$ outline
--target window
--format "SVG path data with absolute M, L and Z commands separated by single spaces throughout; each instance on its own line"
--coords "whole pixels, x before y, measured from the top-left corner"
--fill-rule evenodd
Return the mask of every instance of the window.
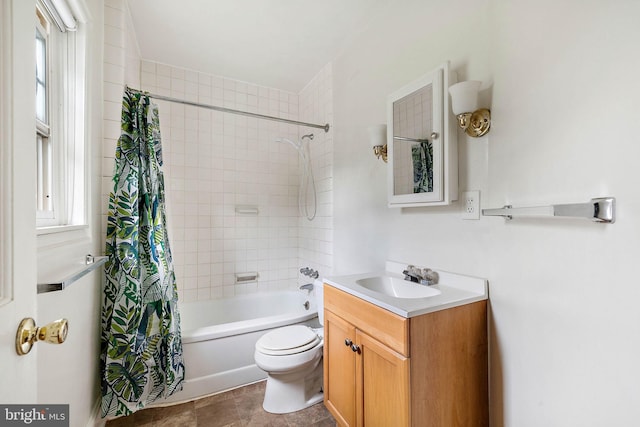
M 37 0 L 36 6 L 35 51 L 36 123 L 35 144 L 37 227 L 40 233 L 51 231 L 51 227 L 56 227 L 86 224 L 84 177 L 85 173 L 84 142 L 84 42 L 82 29 L 78 27 L 66 0 Z
M 53 210 L 51 184 L 52 180 L 50 133 L 48 107 L 49 103 L 48 88 L 48 46 L 49 24 L 42 14 L 37 11 L 38 18 L 36 26 L 36 150 L 37 172 L 37 201 L 38 219 L 47 218 L 53 218 Z

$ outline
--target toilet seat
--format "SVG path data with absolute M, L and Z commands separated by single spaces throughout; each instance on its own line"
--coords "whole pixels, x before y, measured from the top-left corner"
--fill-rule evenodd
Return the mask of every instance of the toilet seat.
M 317 333 L 307 326 L 299 325 L 293 325 L 280 328 L 267 333 L 258 340 L 256 344 L 256 350 L 263 354 L 275 356 L 284 356 L 303 352 L 315 347 L 322 341 Z

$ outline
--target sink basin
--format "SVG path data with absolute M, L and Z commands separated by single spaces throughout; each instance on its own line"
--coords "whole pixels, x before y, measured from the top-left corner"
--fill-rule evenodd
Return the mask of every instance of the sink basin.
M 441 291 L 425 285 L 421 285 L 398 278 L 389 276 L 375 276 L 356 280 L 355 283 L 372 291 L 396 298 L 412 299 L 419 298 L 425 298 L 435 296 L 441 294 Z
M 384 270 L 371 271 L 355 274 L 324 278 L 325 284 L 405 318 L 407 318 L 489 299 L 486 279 L 452 273 L 441 270 L 434 270 L 439 276 L 438 284 L 434 286 L 426 286 L 404 280 L 401 272 L 405 270 L 408 264 L 391 261 L 387 261 Z

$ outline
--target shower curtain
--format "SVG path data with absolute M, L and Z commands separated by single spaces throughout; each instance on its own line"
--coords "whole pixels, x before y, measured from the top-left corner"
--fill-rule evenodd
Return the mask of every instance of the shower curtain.
M 182 389 L 184 377 L 184 369 L 175 277 L 166 229 L 161 145 L 157 107 L 150 103 L 149 97 L 127 88 L 123 98 L 122 121 L 122 133 L 117 145 L 114 175 L 114 189 L 110 196 L 108 212 L 106 254 L 109 258 L 105 267 L 106 277 L 102 306 L 101 361 L 102 417 L 127 415 L 161 398 L 165 398 Z
M 429 142 L 421 142 L 412 146 L 413 178 L 413 192 L 418 193 L 433 192 L 433 145 Z

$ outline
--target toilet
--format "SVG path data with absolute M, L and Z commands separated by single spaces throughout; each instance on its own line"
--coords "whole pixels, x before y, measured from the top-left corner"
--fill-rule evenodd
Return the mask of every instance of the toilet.
M 267 373 L 266 389 L 263 404 L 264 410 L 271 413 L 280 414 L 298 411 L 322 401 L 323 371 L 322 361 L 323 353 L 323 328 L 313 328 L 303 325 L 293 325 L 276 329 L 265 334 L 256 342 L 254 358 L 256 365 Z M 313 290 L 317 303 L 319 323 L 323 326 L 323 284 L 321 280 L 315 280 Z

